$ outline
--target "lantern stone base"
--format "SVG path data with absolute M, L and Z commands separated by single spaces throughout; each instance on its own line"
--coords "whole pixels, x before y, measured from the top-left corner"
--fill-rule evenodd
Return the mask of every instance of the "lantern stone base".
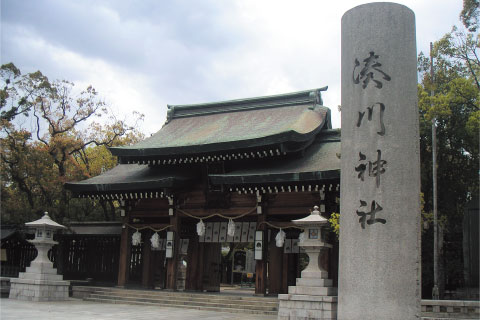
M 332 280 L 328 278 L 327 272 L 323 272 L 302 273 L 302 278 L 297 278 L 296 286 L 289 286 L 288 294 L 281 294 L 278 296 L 279 304 L 278 320 L 323 319 L 337 319 L 337 288 L 332 287 Z
M 10 281 L 11 284 L 10 289 L 9 298 L 13 299 L 29 301 L 56 301 L 68 299 L 70 282 L 68 281 L 63 281 L 63 276 L 57 274 L 57 270 L 53 267 L 51 263 L 39 262 L 33 261 L 30 267 L 26 267 L 26 272 L 19 273 L 19 278 L 12 278 Z

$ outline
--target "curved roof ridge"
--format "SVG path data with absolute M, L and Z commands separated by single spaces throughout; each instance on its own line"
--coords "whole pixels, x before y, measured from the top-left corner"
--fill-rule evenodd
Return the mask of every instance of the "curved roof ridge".
M 168 105 L 167 118 L 166 123 L 176 118 L 189 117 L 211 114 L 230 112 L 268 108 L 271 108 L 302 104 L 324 105 L 321 96 L 321 91 L 326 91 L 328 86 L 325 87 L 301 91 L 284 94 L 257 97 L 241 99 L 214 102 L 197 104 L 175 105 Z

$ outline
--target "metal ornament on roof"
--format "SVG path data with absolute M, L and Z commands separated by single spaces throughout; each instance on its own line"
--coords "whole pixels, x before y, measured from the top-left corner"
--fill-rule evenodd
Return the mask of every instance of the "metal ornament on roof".
M 206 228 L 204 223 L 202 219 L 197 223 L 196 227 L 198 236 L 204 236 L 205 234 L 205 230 Z
M 280 229 L 275 238 L 276 242 L 276 246 L 278 247 L 282 247 L 284 244 L 285 239 L 286 235 L 284 231 L 281 229 Z
M 228 224 L 227 228 L 227 232 L 228 236 L 233 237 L 235 234 L 235 224 L 233 220 L 231 219 L 230 218 Z
M 132 239 L 132 245 L 135 246 L 139 245 L 141 242 L 141 233 L 137 230 L 134 234 L 133 232 Z
M 160 248 L 160 237 L 158 233 L 156 232 L 155 232 L 150 239 L 152 248 L 156 249 Z

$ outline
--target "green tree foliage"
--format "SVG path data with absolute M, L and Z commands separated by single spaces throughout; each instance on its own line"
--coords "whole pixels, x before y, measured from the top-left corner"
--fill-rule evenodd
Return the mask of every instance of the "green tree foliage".
M 456 27 L 433 45 L 434 67 L 433 82 L 430 75 L 430 60 L 421 53 L 419 57 L 419 68 L 421 80 L 418 91 L 420 119 L 422 189 L 425 201 L 424 208 L 427 216 L 433 211 L 432 166 L 432 120 L 437 125 L 437 146 L 438 210 L 439 218 L 442 222 L 441 232 L 443 236 L 438 245 L 442 248 L 440 269 L 443 274 L 440 281 L 445 280 L 445 289 L 453 289 L 462 285 L 463 276 L 462 259 L 462 223 L 464 206 L 479 190 L 479 158 L 480 86 L 479 82 L 480 68 L 479 52 L 480 40 L 477 30 L 478 22 L 478 1 L 465 0 L 461 18 L 468 29 L 461 29 Z M 433 227 L 426 231 L 422 243 L 423 294 L 431 292 L 433 268 Z M 433 89 L 434 95 L 430 96 Z
M 340 214 L 338 213 L 333 212 L 328 220 L 329 222 L 330 227 L 331 231 L 335 233 L 337 241 L 339 239 L 340 227 Z
M 117 160 L 109 154 L 107 147 L 135 142 L 144 136 L 136 129 L 136 123 L 144 117 L 138 114 L 134 114 L 135 124 L 130 126 L 126 121 L 118 119 L 112 114 L 93 87 L 89 87 L 79 92 L 74 91 L 74 84 L 67 81 L 51 81 L 39 71 L 23 75 L 12 63 L 2 66 L 0 70 L 3 86 L 0 92 L 1 103 L 0 107 L 1 145 L 2 150 L 0 159 L 2 203 L 2 222 L 22 223 L 37 217 L 43 211 L 48 211 L 58 222 L 64 222 L 65 218 L 72 220 L 95 219 L 114 219 L 115 206 L 113 202 L 94 202 L 75 199 L 63 188 L 63 184 L 68 181 L 84 179 L 99 174 L 115 165 Z
M 477 31 L 480 23 L 479 16 L 480 13 L 478 9 L 480 5 L 480 1 L 478 0 L 463 0 L 463 9 L 460 14 L 460 18 L 466 29 L 467 28 L 470 32 L 474 32 Z

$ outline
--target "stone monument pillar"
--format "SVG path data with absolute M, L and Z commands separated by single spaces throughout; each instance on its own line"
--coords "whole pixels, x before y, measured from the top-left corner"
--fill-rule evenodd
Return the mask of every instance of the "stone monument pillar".
M 342 17 L 341 62 L 342 135 L 341 158 L 341 197 L 338 319 L 416 319 L 420 314 L 420 184 L 419 129 L 417 98 L 417 67 L 414 13 L 407 7 L 393 3 L 371 3 L 358 6 L 346 12 Z
M 305 228 L 304 235 L 304 239 L 299 242 L 299 247 L 302 247 L 308 255 L 309 259 L 308 265 L 301 273 L 301 278 L 296 278 L 296 286 L 288 286 L 288 294 L 278 294 L 279 304 L 278 320 L 282 320 L 309 319 L 313 320 L 328 319 L 336 319 L 337 313 L 337 288 L 332 287 L 333 281 L 328 278 L 328 272 L 322 268 L 319 262 L 319 258 L 321 251 L 332 246 L 324 241 L 325 234 L 321 228 L 327 224 L 328 220 L 321 216 L 316 205 L 311 214 L 304 218 L 291 221 L 294 223 Z
M 35 239 L 28 241 L 34 244 L 38 252 L 36 258 L 32 261 L 30 266 L 26 268 L 26 272 L 21 272 L 18 278 L 12 278 L 10 281 L 11 285 L 9 298 L 14 299 L 32 301 L 47 301 L 66 300 L 69 296 L 69 281 L 63 281 L 62 275 L 58 275 L 52 263 L 48 258 L 48 252 L 57 242 L 53 240 L 53 234 L 56 229 L 65 229 L 65 227 L 51 220 L 46 211 L 45 215 L 40 219 L 32 222 L 26 223 L 26 227 L 34 228 L 35 232 Z

